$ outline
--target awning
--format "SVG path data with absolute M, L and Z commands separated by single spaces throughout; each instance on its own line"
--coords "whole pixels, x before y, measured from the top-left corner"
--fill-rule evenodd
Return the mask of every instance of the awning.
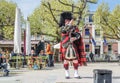
M 55 45 L 54 44 L 54 49 L 60 49 L 60 43 L 59 43 Z

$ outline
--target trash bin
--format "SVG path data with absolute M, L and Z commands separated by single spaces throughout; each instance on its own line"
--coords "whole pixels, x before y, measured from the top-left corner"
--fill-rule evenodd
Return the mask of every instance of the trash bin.
M 112 71 L 110 70 L 106 70 L 98 69 L 94 69 L 93 71 L 94 73 L 94 77 L 93 75 L 94 79 L 94 83 L 112 83 Z

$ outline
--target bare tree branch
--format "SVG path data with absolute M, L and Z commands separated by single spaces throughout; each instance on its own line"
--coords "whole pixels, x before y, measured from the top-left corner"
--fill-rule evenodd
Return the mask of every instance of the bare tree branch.
M 87 2 L 96 4 L 97 2 L 92 1 L 88 0 L 87 1 Z
M 86 7 L 87 3 L 87 1 L 85 0 L 83 6 L 82 10 L 81 11 L 79 7 L 79 16 L 77 22 L 77 24 L 76 24 L 78 27 L 81 20 L 83 12 Z
M 57 37 L 57 36 L 50 34 L 42 32 L 40 33 L 43 35 L 48 35 L 52 37 Z
M 48 3 L 49 9 L 55 22 L 59 25 L 59 23 L 55 17 L 51 9 L 51 6 L 49 2 Z
M 116 32 L 113 27 L 111 27 L 104 17 L 102 17 L 104 21 L 106 24 L 106 26 L 110 27 L 110 28 L 114 33 L 116 36 L 117 36 Z
M 49 5 L 47 5 L 43 3 L 43 7 L 44 5 L 50 12 L 54 20 L 57 24 L 59 24 L 52 11 L 50 3 L 48 2 L 47 4 Z
M 61 4 L 72 7 L 73 5 L 74 8 L 78 8 L 78 9 L 80 8 L 74 5 L 65 3 L 60 0 L 58 0 Z
M 118 28 L 118 26 L 115 25 L 115 27 L 110 26 L 110 24 L 108 23 L 108 21 L 102 16 L 102 19 L 104 20 L 100 22 L 100 24 L 105 25 L 103 27 L 105 27 L 108 26 L 114 32 L 114 35 L 113 34 L 105 33 L 104 34 L 107 38 L 112 38 L 112 39 L 120 39 L 120 37 L 119 37 L 119 32 L 116 32 L 115 28 Z M 103 22 L 103 21 L 105 21 Z
M 104 36 L 110 39 L 114 39 L 118 40 L 119 39 L 115 36 L 105 33 L 104 32 Z
M 64 12 L 64 10 L 62 10 L 50 9 L 53 11 L 60 12 Z M 71 11 L 67 11 L 69 12 L 73 12 L 71 13 L 78 14 L 80 13 L 78 12 L 76 12 L 72 11 L 74 12 Z
M 47 21 L 49 21 L 53 27 L 57 27 L 58 26 L 54 25 L 52 21 L 50 20 L 52 19 L 47 18 Z

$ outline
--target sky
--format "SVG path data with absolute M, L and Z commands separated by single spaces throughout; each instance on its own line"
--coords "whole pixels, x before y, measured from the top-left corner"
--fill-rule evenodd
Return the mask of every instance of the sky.
M 8 1 L 12 1 L 16 3 L 17 3 L 18 6 L 21 10 L 25 19 L 31 14 L 32 14 L 32 13 L 36 7 L 38 7 L 40 4 L 41 0 L 10 0 Z M 120 0 L 98 0 L 97 4 L 91 4 L 89 7 L 91 8 L 88 10 L 93 11 L 95 11 L 97 9 L 98 5 L 102 3 L 103 2 L 109 3 L 108 4 L 110 8 L 110 10 L 113 10 L 116 5 L 119 4 L 120 6 Z

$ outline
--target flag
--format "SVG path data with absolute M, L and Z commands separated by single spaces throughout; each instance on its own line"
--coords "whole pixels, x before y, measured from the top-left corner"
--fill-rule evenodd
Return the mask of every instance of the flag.
M 92 42 L 94 46 L 96 46 L 96 42 L 92 36 Z
M 93 43 L 94 46 L 96 46 L 96 42 L 93 37 L 91 33 L 89 31 L 89 39 L 90 41 L 88 42 Z
M 30 24 L 28 20 L 27 19 L 26 30 L 26 55 L 29 55 L 31 52 L 31 35 L 30 32 L 31 34 L 30 29 Z
M 105 37 L 103 39 L 104 46 L 108 45 L 107 44 L 107 41 Z
M 14 53 L 21 53 L 21 19 L 20 21 L 21 17 L 21 13 L 19 8 L 16 8 L 15 21 L 14 35 Z

